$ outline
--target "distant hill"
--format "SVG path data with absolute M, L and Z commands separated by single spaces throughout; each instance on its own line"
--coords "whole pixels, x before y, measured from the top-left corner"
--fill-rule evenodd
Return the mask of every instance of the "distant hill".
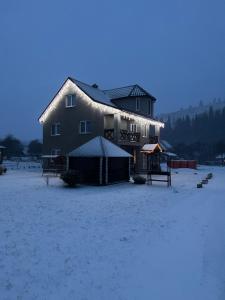
M 223 101 L 219 103 L 214 103 L 217 105 L 200 106 L 200 108 L 195 110 L 191 110 L 192 115 L 187 114 L 188 110 L 183 110 L 187 113 L 181 114 L 171 122 L 171 115 L 165 122 L 165 128 L 162 129 L 161 134 L 161 139 L 166 140 L 174 146 L 175 152 L 181 157 L 189 159 L 196 159 L 202 162 L 212 160 L 218 155 L 225 153 L 225 106 Z M 217 106 L 217 109 L 212 108 Z
M 220 100 L 222 99 L 218 98 L 210 102 L 205 104 L 201 101 L 200 101 L 198 106 L 190 106 L 187 108 L 182 108 L 179 110 L 174 112 L 168 113 L 163 113 L 157 116 L 157 118 L 165 122 L 167 122 L 170 118 L 171 126 L 173 126 L 176 120 L 185 118 L 187 116 L 192 119 L 197 115 L 204 113 L 209 111 L 210 107 L 215 111 L 218 110 L 222 110 L 225 106 L 225 100 Z

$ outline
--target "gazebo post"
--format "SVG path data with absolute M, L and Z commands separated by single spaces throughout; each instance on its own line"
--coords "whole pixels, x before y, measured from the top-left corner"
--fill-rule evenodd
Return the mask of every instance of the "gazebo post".
M 69 169 L 69 155 L 67 155 L 66 158 L 66 171 L 70 170 Z
M 131 166 L 130 162 L 130 158 L 129 156 L 128 165 L 128 180 L 130 180 L 130 164 Z
M 108 184 L 108 157 L 105 157 L 105 184 Z
M 101 186 L 102 184 L 102 171 L 103 161 L 103 157 L 100 157 L 99 173 L 99 182 Z

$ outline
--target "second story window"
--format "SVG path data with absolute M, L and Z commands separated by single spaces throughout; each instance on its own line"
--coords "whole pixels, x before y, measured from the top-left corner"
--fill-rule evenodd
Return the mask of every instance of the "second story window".
M 65 105 L 66 103 L 66 108 L 73 107 L 76 105 L 76 96 L 73 94 L 69 95 L 67 95 L 66 98 L 66 102 Z
M 143 137 L 147 137 L 147 125 L 145 125 L 147 124 L 143 125 Z
M 60 135 L 60 123 L 54 123 L 53 125 L 52 123 L 51 130 L 51 135 L 54 136 Z
M 86 134 L 91 133 L 92 130 L 91 125 L 91 121 L 83 120 L 85 121 L 80 121 L 80 126 L 79 130 L 80 134 Z
M 140 111 L 140 98 L 136 98 L 136 111 Z
M 137 132 L 138 131 L 137 124 L 132 124 L 134 123 L 130 124 L 130 131 L 133 132 Z

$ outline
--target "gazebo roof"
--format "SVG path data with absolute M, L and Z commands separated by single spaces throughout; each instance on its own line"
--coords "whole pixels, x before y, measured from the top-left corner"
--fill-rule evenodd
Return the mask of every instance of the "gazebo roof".
M 132 155 L 122 149 L 108 140 L 101 136 L 97 136 L 86 143 L 77 148 L 71 152 L 69 153 L 69 157 L 131 157 Z
M 148 154 L 152 154 L 156 152 L 156 151 L 158 152 L 162 152 L 163 150 L 159 143 L 154 143 L 156 144 L 146 144 L 142 147 L 141 152 L 147 153 Z

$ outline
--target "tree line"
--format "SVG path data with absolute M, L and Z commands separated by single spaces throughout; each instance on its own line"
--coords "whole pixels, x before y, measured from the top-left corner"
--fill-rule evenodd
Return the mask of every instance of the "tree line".
M 42 152 L 42 143 L 37 139 L 31 140 L 27 146 L 26 146 L 17 138 L 12 135 L 7 135 L 5 138 L 1 139 L 0 140 L 0 145 L 6 147 L 5 153 L 8 158 L 15 157 L 20 157 L 25 155 L 36 156 L 38 157 L 41 156 Z
M 221 110 L 214 110 L 211 106 L 208 111 L 204 113 L 197 115 L 193 118 L 191 118 L 188 116 L 176 120 L 173 125 L 168 117 L 165 127 L 162 131 L 161 138 L 166 140 L 171 143 L 174 147 L 175 151 L 181 156 L 188 159 L 197 159 L 203 161 L 215 159 L 215 156 L 219 154 L 225 153 L 225 107 Z

